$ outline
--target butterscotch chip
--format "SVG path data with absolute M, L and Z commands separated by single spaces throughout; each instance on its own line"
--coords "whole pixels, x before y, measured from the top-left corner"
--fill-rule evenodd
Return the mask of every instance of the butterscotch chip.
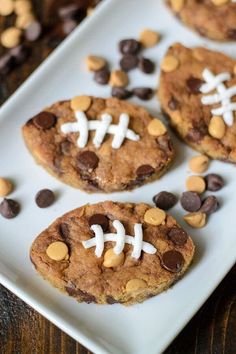
M 149 124 L 147 128 L 150 135 L 155 136 L 160 136 L 166 133 L 167 130 L 166 129 L 165 125 L 158 119 L 153 119 Z
M 97 71 L 103 69 L 106 65 L 106 60 L 104 58 L 97 56 L 93 56 L 91 55 L 86 58 L 86 62 L 88 70 L 93 71 Z
M 67 257 L 68 253 L 68 248 L 66 244 L 60 241 L 57 241 L 52 243 L 47 247 L 46 252 L 49 258 L 56 261 L 61 261 L 65 259 Z
M 226 127 L 223 118 L 220 116 L 213 116 L 210 121 L 208 128 L 208 131 L 211 136 L 217 139 L 221 139 L 225 135 Z
M 166 214 L 164 210 L 157 208 L 150 208 L 152 209 L 147 210 L 144 216 L 144 221 L 149 224 L 154 225 L 156 226 L 162 224 L 164 221 L 165 223 Z
M 20 15 L 31 12 L 32 6 L 31 2 L 27 0 L 16 0 L 14 6 L 15 13 L 18 15 Z
M 75 96 L 71 101 L 71 106 L 72 110 L 77 111 L 87 111 L 89 108 L 92 102 L 91 98 L 92 97 L 83 95 L 84 96 Z
M 192 158 L 189 162 L 189 166 L 192 171 L 192 172 L 197 173 L 202 173 L 206 171 L 208 169 L 209 165 L 209 158 L 207 156 L 203 155 L 199 155 Z
M 0 176 L 0 197 L 4 197 L 10 194 L 13 188 L 12 183 L 8 180 L 4 178 L 1 178 Z
M 17 16 L 15 24 L 16 27 L 22 29 L 26 29 L 31 23 L 35 21 L 35 18 L 33 14 L 31 13 L 27 13 Z
M 159 33 L 155 31 L 149 29 L 145 29 L 140 33 L 140 37 L 139 40 L 144 47 L 146 47 L 146 48 L 155 46 L 159 41 L 160 37 Z
M 1 37 L 1 43 L 4 47 L 8 48 L 12 48 L 17 46 L 20 44 L 22 32 L 21 30 L 15 27 L 11 27 L 2 32 Z
M 189 176 L 186 181 L 186 189 L 189 191 L 195 192 L 200 194 L 204 192 L 206 188 L 206 184 L 204 178 L 200 176 Z
M 229 2 L 229 0 L 211 0 L 212 3 L 217 6 L 220 6 Z
M 144 280 L 140 279 L 132 279 L 128 281 L 126 285 L 126 291 L 129 292 L 133 292 L 141 290 L 146 288 L 147 287 L 147 283 Z
M 162 60 L 161 65 L 161 69 L 165 72 L 171 72 L 177 69 L 179 65 L 179 60 L 175 57 L 171 55 L 168 55 Z
M 175 12 L 179 12 L 183 7 L 184 3 L 184 0 L 171 0 L 171 5 L 173 9 Z
M 112 87 L 126 87 L 128 85 L 129 81 L 127 74 L 124 71 L 120 70 L 116 70 L 112 71 L 109 82 Z
M 201 212 L 193 212 L 195 213 L 190 213 L 184 216 L 183 219 L 184 219 L 186 223 L 195 228 L 201 228 L 205 226 L 206 222 L 206 214 Z
M 104 260 L 103 265 L 108 268 L 112 267 L 116 267 L 123 264 L 124 262 L 124 254 L 122 251 L 119 255 L 115 254 L 113 249 L 108 249 L 104 255 Z
M 14 9 L 14 2 L 11 0 L 0 0 L 0 15 L 4 16 L 8 16 L 8 15 L 12 14 L 12 13 Z

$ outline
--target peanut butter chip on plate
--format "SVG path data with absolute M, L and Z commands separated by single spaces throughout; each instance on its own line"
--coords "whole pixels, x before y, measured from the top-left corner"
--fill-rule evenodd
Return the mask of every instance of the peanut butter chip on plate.
M 205 226 L 206 222 L 206 214 L 201 212 L 193 212 L 195 213 L 190 213 L 184 216 L 183 218 L 187 224 L 188 224 L 194 228 L 201 228 Z
M 186 181 L 186 187 L 188 191 L 196 192 L 196 193 L 200 194 L 204 192 L 206 188 L 206 184 L 204 178 L 200 176 L 189 176 Z
M 165 56 L 161 63 L 161 69 L 165 72 L 171 72 L 175 70 L 176 70 L 179 65 L 179 60 L 175 57 L 171 55 Z
M 221 139 L 225 135 L 226 127 L 223 118 L 220 116 L 213 116 L 210 121 L 208 128 L 208 131 L 211 136 L 217 139 Z
M 179 12 L 183 7 L 184 3 L 184 0 L 171 0 L 171 4 L 172 8 L 175 12 Z
M 61 261 L 65 259 L 67 257 L 68 253 L 68 249 L 67 245 L 64 242 L 58 241 L 51 243 L 47 248 L 46 252 L 49 258 L 56 261 Z
M 103 69 L 106 65 L 106 60 L 104 58 L 97 56 L 93 56 L 91 55 L 87 57 L 86 60 L 87 67 L 89 71 L 97 71 Z
M 144 217 L 144 221 L 149 224 L 157 226 L 165 222 L 166 214 L 162 209 L 158 208 L 152 208 L 148 210 L 145 213 Z
M 189 160 L 189 166 L 192 172 L 197 173 L 202 173 L 206 171 L 208 169 L 209 165 L 209 158 L 207 156 L 203 155 L 198 155 L 200 156 L 196 156 Z
M 146 47 L 146 48 L 155 46 L 159 41 L 160 37 L 159 33 L 155 31 L 149 29 L 145 29 L 140 33 L 140 37 L 139 40 L 144 47 Z
M 72 110 L 77 111 L 87 111 L 89 108 L 92 102 L 91 97 L 87 96 L 83 95 L 85 96 L 75 96 L 71 101 L 71 106 Z
M 13 188 L 12 183 L 8 180 L 4 178 L 1 178 L 0 176 L 0 197 L 4 197 L 10 194 Z
M 165 125 L 158 119 L 153 119 L 148 125 L 147 129 L 148 129 L 149 134 L 153 136 L 157 136 L 157 137 L 162 135 L 166 133 L 167 130 L 166 129 Z
M 140 279 L 132 279 L 128 281 L 126 285 L 126 291 L 129 292 L 134 292 L 145 289 L 147 287 L 147 283 L 144 280 Z
M 14 8 L 14 4 L 13 0 L 0 0 L 0 15 L 4 16 L 8 16 L 9 15 L 13 12 Z
M 214 5 L 219 6 L 220 6 L 229 2 L 229 0 L 211 0 Z
M 10 27 L 1 33 L 1 43 L 4 47 L 8 48 L 12 48 L 17 46 L 20 44 L 22 32 L 21 30 L 15 27 Z
M 119 254 L 115 254 L 113 250 L 114 249 L 109 249 L 105 252 L 104 256 L 104 260 L 103 265 L 104 266 L 108 268 L 112 267 L 116 267 L 123 264 L 124 262 L 124 253 L 122 252 Z
M 120 70 L 113 70 L 110 77 L 110 82 L 109 82 L 112 87 L 125 87 L 127 86 L 129 82 L 127 74 L 124 71 Z

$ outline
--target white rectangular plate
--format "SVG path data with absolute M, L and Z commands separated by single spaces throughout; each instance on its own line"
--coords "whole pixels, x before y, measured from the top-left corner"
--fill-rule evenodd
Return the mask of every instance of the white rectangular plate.
M 161 180 L 130 192 L 117 193 L 112 195 L 96 194 L 90 195 L 66 186 L 52 178 L 41 168 L 36 165 L 24 146 L 20 129 L 26 120 L 48 105 L 58 100 L 72 97 L 77 94 L 89 94 L 106 97 L 110 95 L 109 87 L 98 86 L 92 79 L 92 75 L 86 71 L 84 63 L 85 56 L 92 53 L 107 57 L 113 69 L 118 66 L 117 42 L 121 39 L 129 37 L 137 38 L 141 30 L 147 27 L 158 30 L 162 35 L 162 40 L 155 48 L 147 50 L 145 54 L 157 63 L 157 68 L 168 46 L 177 40 L 189 46 L 204 45 L 236 55 L 235 45 L 214 43 L 200 38 L 182 25 L 170 14 L 161 1 L 155 0 L 128 0 L 124 1 L 106 0 L 96 11 L 96 15 L 84 21 L 79 27 L 21 87 L 2 108 L 0 112 L 0 175 L 11 178 L 15 181 L 16 187 L 12 196 L 22 204 L 22 211 L 16 219 L 8 220 L 0 217 L 0 282 L 71 336 L 96 353 L 145 353 L 154 354 L 163 351 L 204 302 L 235 262 L 236 237 L 235 198 L 236 183 L 234 166 L 217 162 L 211 162 L 210 171 L 222 174 L 227 183 L 225 188 L 217 194 L 222 205 L 221 210 L 211 217 L 206 228 L 199 230 L 189 230 L 196 244 L 196 257 L 193 265 L 184 278 L 168 291 L 141 304 L 126 308 L 120 305 L 106 306 L 79 304 L 73 299 L 59 293 L 37 275 L 29 260 L 29 248 L 36 235 L 64 212 L 87 203 L 92 203 L 108 199 L 120 201 L 143 202 L 150 203 L 154 194 L 162 190 L 168 190 L 180 194 L 184 189 L 184 182 L 188 173 L 187 164 L 188 158 L 195 153 L 173 137 L 177 151 L 175 163 L 171 169 Z M 50 188 L 58 192 L 58 201 L 47 210 L 39 209 L 34 202 L 35 193 L 42 188 Z M 132 87 L 148 85 L 155 88 L 158 69 L 154 75 L 145 75 L 135 70 L 130 74 Z M 144 104 L 154 115 L 158 115 L 159 107 L 155 98 Z M 183 211 L 178 204 L 173 210 L 173 214 L 180 222 Z M 134 99 L 135 103 L 143 103 Z

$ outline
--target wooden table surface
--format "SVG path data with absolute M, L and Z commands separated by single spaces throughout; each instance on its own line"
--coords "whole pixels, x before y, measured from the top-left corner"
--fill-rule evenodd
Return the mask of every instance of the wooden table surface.
M 195 316 L 164 353 L 167 354 L 236 354 L 236 264 L 213 294 Z M 0 354 L 62 354 L 89 353 L 86 349 L 72 339 L 40 315 L 18 298 L 2 286 L 0 286 Z M 35 0 L 34 5 L 38 15 L 47 27 L 46 33 L 36 44 L 31 46 L 32 53 L 28 60 L 5 77 L 0 77 L 0 104 L 4 102 L 20 85 L 28 76 L 50 52 L 57 43 L 61 41 L 61 33 L 60 26 L 56 25 L 55 7 L 62 3 L 71 2 L 66 0 Z M 0 31 L 5 27 L 10 24 L 12 20 L 0 18 Z M 86 0 L 76 0 L 79 2 Z M 2 50 L 0 47 L 0 55 Z

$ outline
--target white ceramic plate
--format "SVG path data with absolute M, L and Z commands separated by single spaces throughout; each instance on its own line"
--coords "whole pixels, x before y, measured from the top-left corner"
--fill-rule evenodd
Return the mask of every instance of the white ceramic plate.
M 117 43 L 121 38 L 136 37 L 144 27 L 155 29 L 163 35 L 160 45 L 146 51 L 146 55 L 158 63 L 169 45 L 176 40 L 190 46 L 202 44 L 236 55 L 235 45 L 223 45 L 204 40 L 185 28 L 170 14 L 161 1 L 155 0 L 128 0 L 124 1 L 106 0 L 96 11 L 95 15 L 84 21 L 79 27 L 34 73 L 8 101 L 2 108 L 0 112 L 0 175 L 12 178 L 17 186 L 12 196 L 22 204 L 22 211 L 16 219 L 8 220 L 0 217 L 0 282 L 71 336 L 96 353 L 146 353 L 153 354 L 162 352 L 199 308 L 226 274 L 235 261 L 236 238 L 235 197 L 236 183 L 234 166 L 212 161 L 210 171 L 220 173 L 228 183 L 223 190 L 217 193 L 222 204 L 222 209 L 211 217 L 206 228 L 199 230 L 190 230 L 197 247 L 194 264 L 184 278 L 168 291 L 141 304 L 126 308 L 120 305 L 106 306 L 79 304 L 73 299 L 59 293 L 37 275 L 30 262 L 28 254 L 30 246 L 35 236 L 57 217 L 69 210 L 89 202 L 91 203 L 109 199 L 120 201 L 151 202 L 153 195 L 162 190 L 169 190 L 180 194 L 184 187 L 184 182 L 188 172 L 186 160 L 195 153 L 174 138 L 177 152 L 175 162 L 169 173 L 160 180 L 131 192 L 126 192 L 109 195 L 90 195 L 66 186 L 52 178 L 41 167 L 37 167 L 24 145 L 20 130 L 25 121 L 44 107 L 55 101 L 84 93 L 107 97 L 110 93 L 110 88 L 96 85 L 84 65 L 84 56 L 93 53 L 107 57 L 114 68 L 118 61 Z M 35 193 L 40 189 L 46 187 L 58 191 L 58 201 L 47 210 L 39 209 L 34 202 Z M 134 70 L 131 75 L 131 86 L 150 85 L 155 88 L 157 74 L 149 76 Z M 144 104 L 154 115 L 158 115 L 158 105 L 155 98 Z M 173 209 L 173 215 L 180 221 L 184 211 L 178 206 Z

